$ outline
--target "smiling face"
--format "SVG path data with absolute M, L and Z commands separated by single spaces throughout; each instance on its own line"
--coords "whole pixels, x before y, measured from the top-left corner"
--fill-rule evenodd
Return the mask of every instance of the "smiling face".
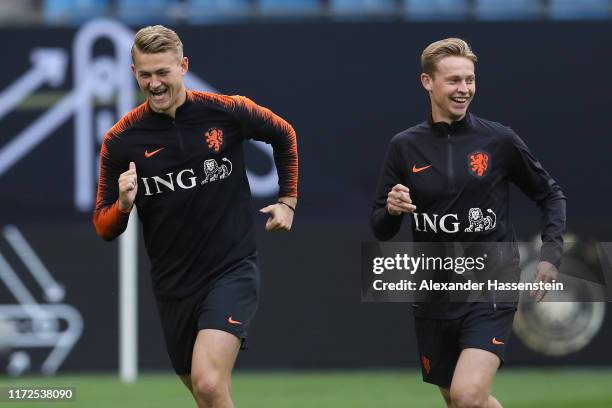
M 153 53 L 144 53 L 135 48 L 132 69 L 140 88 L 144 93 L 150 107 L 154 111 L 160 113 L 164 113 L 174 117 L 177 107 L 184 103 L 186 96 L 186 92 L 183 79 L 188 69 L 188 61 L 187 57 L 180 57 L 175 51 L 168 51 Z
M 425 73 L 421 74 L 421 81 L 423 86 L 428 92 L 430 96 L 432 108 L 432 117 L 435 122 L 446 122 L 450 124 L 454 121 L 461 120 L 465 115 L 469 105 L 475 94 L 476 89 L 475 82 L 474 64 L 470 59 L 460 56 L 449 56 L 443 58 L 437 63 L 435 71 L 431 76 Z

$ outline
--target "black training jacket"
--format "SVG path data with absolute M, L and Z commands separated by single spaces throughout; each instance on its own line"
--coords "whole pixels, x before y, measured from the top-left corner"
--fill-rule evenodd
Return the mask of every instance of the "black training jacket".
M 150 110 L 147 101 L 123 117 L 106 135 L 100 152 L 100 172 L 96 205 L 93 218 L 97 233 L 106 240 L 113 240 L 126 229 L 129 213 L 120 212 L 118 205 L 118 177 L 134 162 L 136 166 L 138 187 L 135 203 L 142 226 L 145 245 L 151 264 L 152 289 L 159 298 L 182 298 L 204 287 L 243 259 L 256 252 L 250 194 L 242 143 L 249 138 L 272 144 L 279 178 L 279 196 L 297 196 L 298 164 L 296 135 L 289 123 L 265 108 L 242 96 L 228 96 L 187 90 L 186 102 L 177 108 L 175 118 Z
M 391 239 L 399 231 L 403 216 L 391 216 L 386 209 L 387 195 L 394 185 L 401 184 L 409 188 L 412 201 L 417 208 L 411 216 L 414 241 L 422 242 L 516 242 L 515 233 L 510 221 L 509 204 L 509 186 L 511 181 L 540 207 L 542 215 L 542 240 L 541 259 L 560 266 L 566 220 L 566 204 L 565 197 L 559 186 L 531 153 L 525 144 L 511 128 L 467 113 L 463 119 L 452 123 L 434 123 L 431 119 L 400 133 L 393 137 L 388 148 L 378 186 L 371 219 L 371 226 L 376 237 L 382 241 Z M 466 312 L 466 308 L 457 306 L 436 307 L 421 304 L 416 310 L 421 315 L 434 318 L 455 318 Z M 513 256 L 518 258 L 516 247 Z

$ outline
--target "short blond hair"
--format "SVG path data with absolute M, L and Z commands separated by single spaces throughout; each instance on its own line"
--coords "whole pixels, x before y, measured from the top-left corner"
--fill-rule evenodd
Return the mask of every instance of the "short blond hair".
M 162 25 L 156 25 L 154 26 L 148 26 L 141 29 L 136 33 L 131 51 L 132 59 L 134 62 L 135 50 L 145 54 L 151 54 L 160 53 L 173 50 L 181 61 L 183 57 L 183 45 L 179 37 L 176 32 Z
M 477 57 L 471 49 L 467 42 L 459 38 L 448 38 L 431 43 L 431 44 L 426 47 L 421 56 L 421 64 L 423 72 L 433 77 L 436 70 L 438 62 L 444 58 L 450 56 L 455 56 L 464 57 L 470 60 L 475 64 L 477 60 Z

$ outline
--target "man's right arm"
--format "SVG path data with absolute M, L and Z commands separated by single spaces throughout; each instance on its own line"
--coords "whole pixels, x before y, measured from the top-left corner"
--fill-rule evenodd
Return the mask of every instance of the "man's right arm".
M 126 229 L 131 208 L 127 209 L 120 205 L 119 196 L 119 179 L 121 175 L 127 168 L 120 158 L 118 146 L 119 140 L 117 136 L 111 136 L 110 134 L 105 137 L 100 154 L 100 171 L 97 194 L 96 205 L 93 214 L 93 221 L 97 234 L 106 241 L 110 241 L 114 239 L 118 236 Z
M 398 190 L 398 185 L 404 188 L 403 184 L 404 182 L 401 171 L 401 162 L 397 148 L 393 140 L 387 150 L 378 184 L 376 195 L 370 222 L 373 232 L 377 239 L 384 241 L 388 240 L 395 236 L 399 230 L 402 222 L 404 212 L 392 211 L 396 215 L 392 215 L 388 209 L 388 201 L 391 194 L 400 194 Z

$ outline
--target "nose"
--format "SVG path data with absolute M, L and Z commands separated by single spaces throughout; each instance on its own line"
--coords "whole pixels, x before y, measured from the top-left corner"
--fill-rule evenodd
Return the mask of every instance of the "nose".
M 150 87 L 152 88 L 156 88 L 161 85 L 161 81 L 154 75 L 153 75 L 150 82 Z
M 459 92 L 464 93 L 468 93 L 469 91 L 466 81 L 464 81 L 464 80 L 460 82 L 459 87 Z

